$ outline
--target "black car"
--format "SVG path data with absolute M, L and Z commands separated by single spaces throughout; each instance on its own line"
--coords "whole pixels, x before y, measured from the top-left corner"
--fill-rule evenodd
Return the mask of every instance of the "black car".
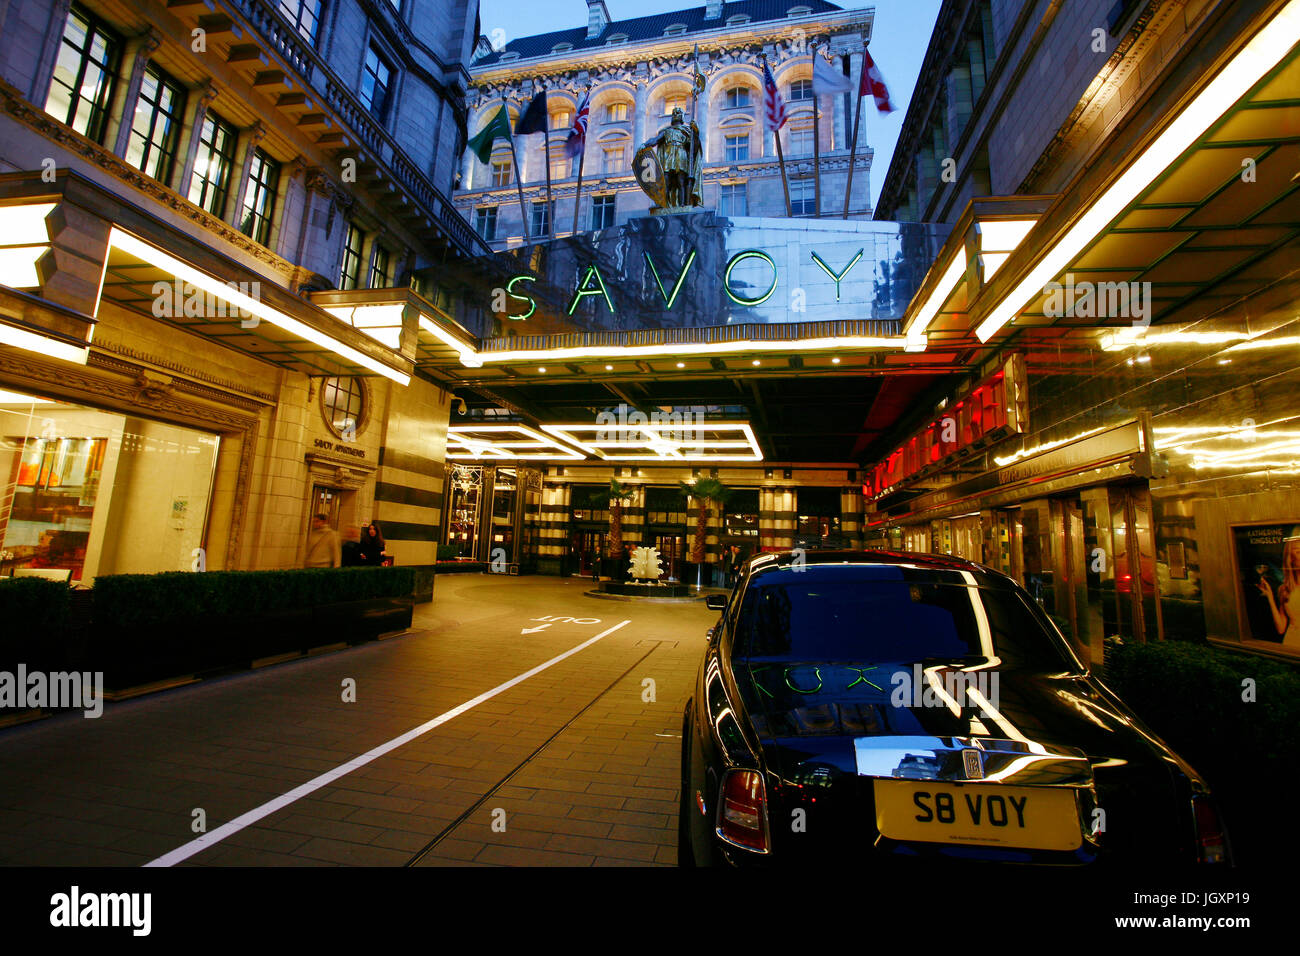
M 1204 780 L 1147 728 L 1083 662 L 1026 591 L 1007 576 L 962 559 L 905 552 L 807 552 L 760 555 L 747 564 L 729 597 L 710 597 L 709 606 L 724 612 L 714 627 L 683 723 L 680 861 L 683 865 L 754 864 L 830 858 L 946 859 L 1082 866 L 1118 861 L 1231 863 L 1227 836 Z

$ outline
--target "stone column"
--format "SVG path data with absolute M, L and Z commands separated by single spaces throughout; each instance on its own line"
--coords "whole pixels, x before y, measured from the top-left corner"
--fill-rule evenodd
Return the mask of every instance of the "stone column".
M 631 153 L 628 157 L 629 167 L 636 151 L 646 139 L 646 112 L 648 96 L 648 76 L 638 76 L 635 80 L 634 109 Z
M 151 27 L 147 32 L 127 43 L 127 52 L 133 56 L 132 65 L 122 104 L 115 104 L 112 114 L 120 117 L 113 149 L 114 154 L 121 158 L 125 159 L 127 152 L 132 124 L 140 94 L 144 72 L 148 64 L 150 55 L 159 47 L 162 38 L 159 32 Z
M 211 103 L 217 95 L 217 89 L 209 82 L 195 90 L 196 100 L 192 114 L 189 140 L 184 154 L 177 191 L 188 199 L 189 187 L 192 179 L 203 126 Z
M 238 230 L 242 214 L 243 204 L 247 189 L 254 151 L 265 137 L 267 128 L 259 121 L 243 133 L 243 149 L 238 178 L 233 182 L 234 202 L 230 203 L 225 220 Z
M 33 76 L 29 99 L 31 103 L 39 107 L 43 107 L 47 99 L 55 65 L 60 52 L 71 0 L 54 0 L 50 6 L 49 19 L 42 48 L 38 53 L 38 61 Z

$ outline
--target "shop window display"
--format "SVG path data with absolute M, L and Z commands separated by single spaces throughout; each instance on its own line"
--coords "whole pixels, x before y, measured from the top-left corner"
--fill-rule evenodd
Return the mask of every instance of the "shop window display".
M 8 575 L 16 571 L 67 570 L 72 582 L 89 581 L 98 574 L 190 570 L 195 549 L 202 546 L 218 438 L 189 429 L 8 392 L 0 392 L 0 479 L 5 483 L 0 495 L 0 550 L 9 554 L 0 573 Z

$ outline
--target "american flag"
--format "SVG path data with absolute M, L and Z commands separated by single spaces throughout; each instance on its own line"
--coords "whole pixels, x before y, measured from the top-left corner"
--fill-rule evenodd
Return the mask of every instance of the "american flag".
M 764 60 L 764 108 L 766 120 L 766 128 L 773 131 L 779 130 L 787 120 L 784 104 L 770 69 Z
M 566 155 L 571 158 L 580 154 L 584 150 L 589 114 L 589 91 L 587 92 L 578 108 L 565 145 Z

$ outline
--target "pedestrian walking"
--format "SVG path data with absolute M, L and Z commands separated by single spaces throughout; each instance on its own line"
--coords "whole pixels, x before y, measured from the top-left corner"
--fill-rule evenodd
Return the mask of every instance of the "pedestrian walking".
M 339 567 L 341 563 L 341 547 L 338 533 L 328 523 L 327 515 L 322 512 L 313 517 L 310 533 L 309 531 L 305 566 L 309 568 L 318 567 Z
M 372 520 L 363 530 L 360 545 L 361 564 L 375 566 L 382 565 L 386 556 L 384 539 L 377 521 Z

